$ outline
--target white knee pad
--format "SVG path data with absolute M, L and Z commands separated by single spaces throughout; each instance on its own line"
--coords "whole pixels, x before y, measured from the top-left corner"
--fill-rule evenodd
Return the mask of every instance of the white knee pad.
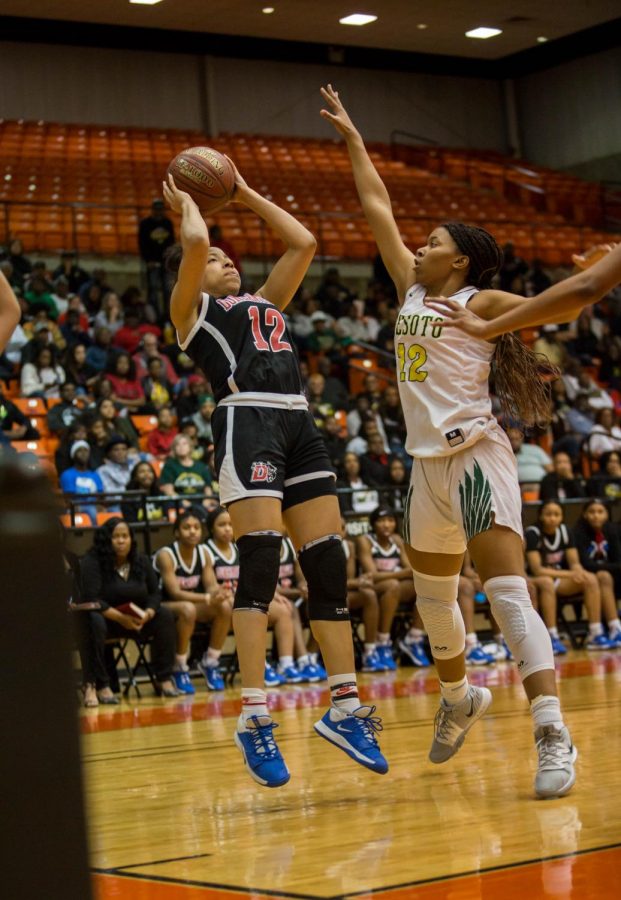
M 465 629 L 462 615 L 457 603 L 459 575 L 449 576 L 431 576 L 414 571 L 414 582 L 417 596 L 416 605 L 427 631 L 433 656 L 437 659 L 451 659 L 463 652 L 465 645 Z
M 491 612 L 498 623 L 516 662 L 522 680 L 538 671 L 554 668 L 554 658 L 549 634 L 542 620 L 532 606 L 525 578 L 518 576 L 497 576 L 486 581 L 483 586 L 490 603 Z

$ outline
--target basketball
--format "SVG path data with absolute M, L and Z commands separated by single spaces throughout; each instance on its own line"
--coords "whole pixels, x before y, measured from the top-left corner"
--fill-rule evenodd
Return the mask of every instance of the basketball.
M 167 173 L 172 175 L 177 187 L 190 195 L 202 212 L 211 213 L 222 207 L 232 199 L 235 187 L 235 172 L 232 165 L 224 155 L 209 147 L 191 147 L 179 153 L 168 166 Z

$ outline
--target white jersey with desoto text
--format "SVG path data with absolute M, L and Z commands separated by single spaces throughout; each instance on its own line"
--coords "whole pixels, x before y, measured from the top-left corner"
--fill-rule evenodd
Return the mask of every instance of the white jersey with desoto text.
M 438 324 L 442 317 L 424 305 L 426 288 L 415 284 L 408 290 L 395 327 L 395 345 L 398 385 L 407 428 L 406 450 L 413 457 L 435 457 L 451 455 L 473 444 L 486 434 L 499 428 L 492 413 L 488 381 L 495 345 L 469 336 L 455 328 L 442 329 Z M 469 285 L 450 297 L 464 308 L 478 289 Z

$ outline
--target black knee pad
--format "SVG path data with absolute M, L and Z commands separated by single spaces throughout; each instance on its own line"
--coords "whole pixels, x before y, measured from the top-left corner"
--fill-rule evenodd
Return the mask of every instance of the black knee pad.
M 308 610 L 310 620 L 349 621 L 349 612 L 347 606 L 347 566 L 341 538 L 335 534 L 307 545 L 299 551 L 299 562 L 308 585 Z
M 282 536 L 274 533 L 266 534 L 246 534 L 237 541 L 239 552 L 239 578 L 234 601 L 234 610 L 257 610 L 267 614 L 268 608 L 276 590 L 279 571 Z

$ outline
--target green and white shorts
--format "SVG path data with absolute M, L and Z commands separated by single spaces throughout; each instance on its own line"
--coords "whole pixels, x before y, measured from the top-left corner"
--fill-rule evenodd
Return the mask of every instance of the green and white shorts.
M 519 486 L 516 460 L 506 435 L 499 430 L 487 434 L 474 444 L 452 455 L 432 458 L 414 458 L 404 514 L 404 541 L 415 549 L 426 553 L 462 554 L 472 538 L 496 524 L 507 527 L 523 537 L 521 496 Z

